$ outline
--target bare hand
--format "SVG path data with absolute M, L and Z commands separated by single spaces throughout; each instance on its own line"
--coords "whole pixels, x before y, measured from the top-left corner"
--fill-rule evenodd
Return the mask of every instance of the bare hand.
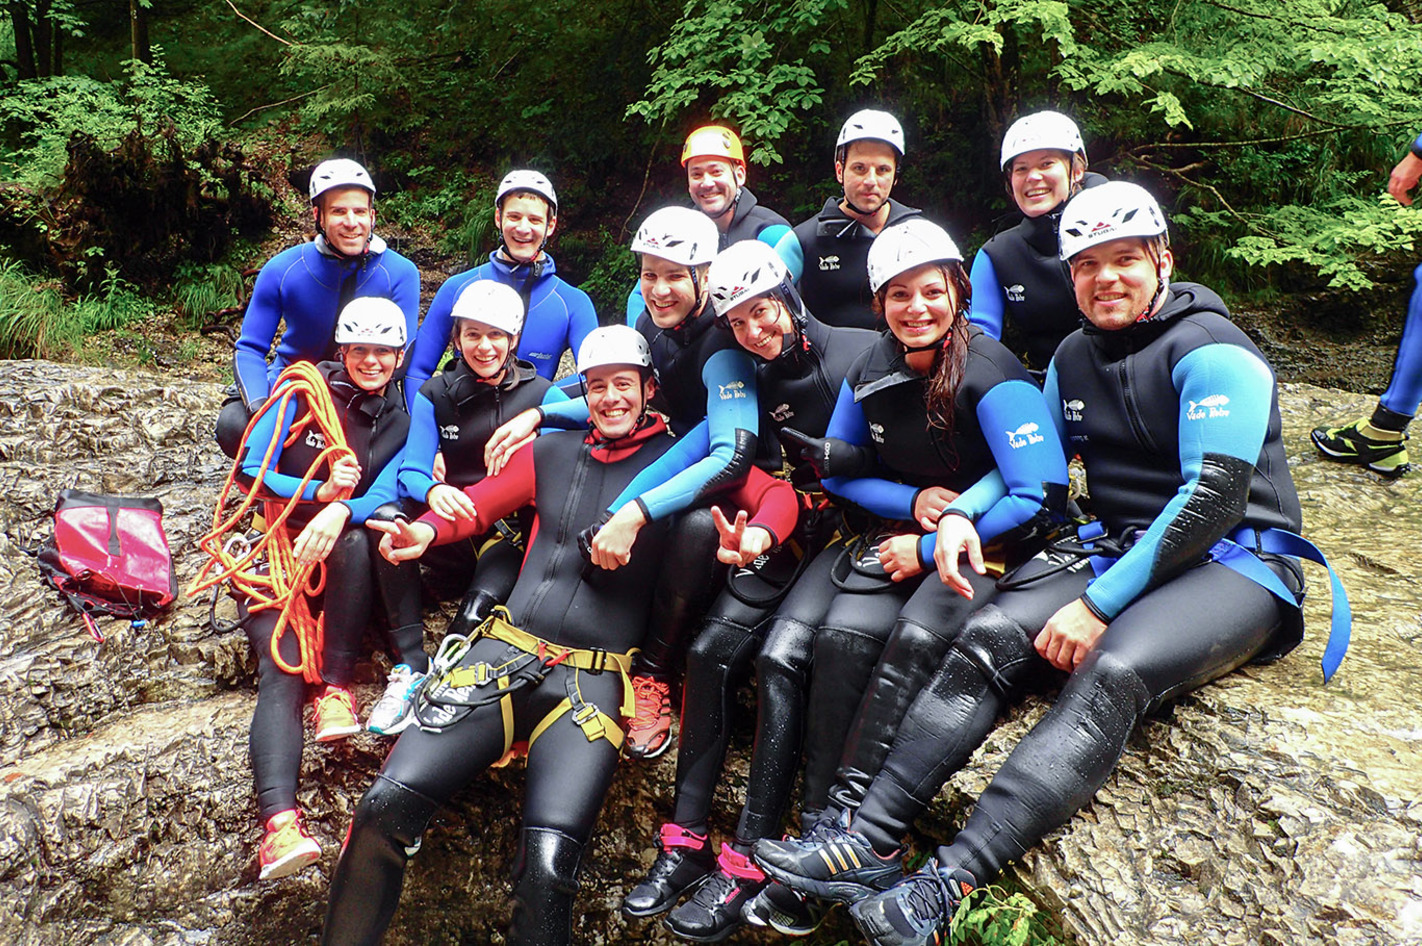
M 388 521 L 371 519 L 366 521 L 366 526 L 375 531 L 383 533 L 379 546 L 380 554 L 389 561 L 396 564 L 417 559 L 423 555 L 433 541 L 436 535 L 434 528 L 426 523 L 402 520 Z
M 918 556 L 918 545 L 919 537 L 911 534 L 901 534 L 884 539 L 878 547 L 879 561 L 892 580 L 898 582 L 916 576 L 924 571 Z
M 720 546 L 717 552 L 717 561 L 744 567 L 773 547 L 773 537 L 769 531 L 759 526 L 747 527 L 748 515 L 744 510 L 739 511 L 734 523 L 729 522 L 718 506 L 713 506 L 711 510 L 716 527 L 720 536 Z
M 485 464 L 489 475 L 496 475 L 504 466 L 515 451 L 533 439 L 541 422 L 541 413 L 536 409 L 530 408 L 517 415 L 494 431 L 486 445 L 485 452 Z
M 476 511 L 474 503 L 464 491 L 452 486 L 441 483 L 431 488 L 426 498 L 430 509 L 442 518 L 449 521 L 460 519 L 471 521 L 475 518 Z
M 1412 203 L 1411 192 L 1422 178 L 1422 159 L 1410 152 L 1392 169 L 1388 184 L 1388 193 L 1402 205 L 1409 207 Z
M 311 565 L 321 562 L 329 555 L 350 517 L 350 509 L 342 503 L 330 503 L 318 512 L 300 533 L 293 545 L 293 553 L 300 564 Z
M 975 590 L 958 569 L 961 557 L 966 551 L 970 567 L 979 575 L 986 575 L 980 538 L 972 521 L 962 515 L 943 515 L 938 522 L 934 553 L 935 564 L 941 581 L 967 599 L 972 601 Z
M 958 498 L 958 493 L 941 486 L 931 486 L 920 491 L 914 501 L 913 510 L 914 518 L 925 531 L 931 531 L 935 529 L 944 508 Z
M 1086 658 L 1107 626 L 1089 610 L 1082 600 L 1078 598 L 1058 609 L 1049 620 L 1034 642 L 1035 648 L 1040 655 L 1058 669 L 1070 672 Z
M 351 455 L 345 455 L 335 461 L 331 468 L 330 476 L 317 490 L 315 498 L 318 502 L 329 503 L 348 497 L 360 481 L 361 469 L 357 461 Z
M 443 484 L 446 480 L 447 468 L 444 454 L 440 451 L 436 451 L 432 465 L 431 478 Z
M 630 502 L 625 505 L 596 533 L 591 544 L 591 556 L 593 564 L 608 570 L 614 570 L 629 563 L 632 546 L 640 529 L 646 522 L 638 503 Z

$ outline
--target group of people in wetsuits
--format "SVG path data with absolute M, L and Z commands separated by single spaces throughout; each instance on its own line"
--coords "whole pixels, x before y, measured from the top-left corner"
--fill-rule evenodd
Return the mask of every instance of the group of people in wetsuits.
M 405 871 L 435 810 L 488 767 L 526 756 L 528 773 L 508 943 L 569 943 L 582 857 L 619 756 L 655 757 L 672 745 L 671 694 L 681 691 L 674 802 L 648 873 L 628 879 L 622 910 L 695 942 L 721 941 L 744 922 L 804 936 L 840 901 L 872 944 L 941 943 L 961 901 L 1088 803 L 1145 715 L 1234 668 L 1284 655 L 1302 639 L 1300 556 L 1322 558 L 1299 535 L 1301 512 L 1283 452 L 1274 373 L 1212 290 L 1176 280 L 1165 214 L 1143 187 L 1092 175 L 1076 123 L 1056 111 L 1030 114 L 1011 125 L 1000 148 L 1003 181 L 1022 217 L 978 251 L 970 267 L 946 230 L 890 196 L 908 147 L 893 115 L 865 109 L 846 120 L 833 150 L 842 196 L 794 228 L 750 194 L 742 142 L 722 125 L 695 129 L 681 154 L 693 207 L 662 207 L 643 220 L 630 244 L 640 269 L 625 323 L 600 327 L 587 296 L 558 278 L 545 246 L 557 227 L 558 197 L 542 173 L 514 170 L 499 185 L 494 212 L 502 243 L 485 264 L 447 280 L 419 323 L 417 271 L 373 235 L 375 185 L 361 166 L 341 158 L 317 166 L 310 189 L 317 239 L 274 257 L 260 273 L 234 360 L 237 383 L 220 416 L 217 437 L 259 489 L 304 500 L 287 523 L 298 559 L 327 563 L 315 738 L 339 738 L 361 727 L 348 683 L 372 609 L 396 663 L 367 727 L 399 738 L 358 807 L 332 879 L 324 942 L 377 943 L 395 915 Z M 265 835 L 258 857 L 263 878 L 287 875 L 320 857 L 295 805 L 307 684 L 272 660 L 270 612 L 253 609 L 242 622 L 261 663 L 251 750 Z M 922 869 L 905 877 L 900 843 L 911 822 L 1024 692 L 1058 686 L 1061 694 L 990 782 L 960 832 Z M 708 824 L 727 749 L 736 686 L 755 674 L 758 706 L 751 768 L 734 834 L 715 844 Z M 263 411 L 284 365 L 317 362 L 352 455 L 326 461 L 309 429 L 292 428 L 295 407 Z M 433 660 L 423 650 L 420 568 L 427 586 L 463 596 Z M 1340 612 L 1324 660 L 1331 674 L 1347 641 Z M 1069 460 L 1083 466 L 1090 495 L 1069 496 Z M 1009 321 L 1024 339 L 1025 361 L 998 340 Z M 562 350 L 576 351 L 576 375 L 553 383 Z M 783 836 L 790 810 L 799 811 L 798 837 Z

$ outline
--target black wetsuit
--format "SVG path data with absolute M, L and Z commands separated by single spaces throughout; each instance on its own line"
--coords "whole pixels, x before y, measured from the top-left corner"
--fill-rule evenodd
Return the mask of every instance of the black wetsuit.
M 349 686 L 372 608 L 374 588 L 379 595 L 396 659 L 421 672 L 427 669 L 417 573 L 408 566 L 394 566 L 380 557 L 364 522 L 379 506 L 396 500 L 395 478 L 410 421 L 398 385 L 390 384 L 383 395 L 368 394 L 355 386 L 338 362 L 323 362 L 317 367 L 327 382 L 348 443 L 363 473 L 351 499 L 344 501 L 352 516 L 325 561 L 326 587 L 340 591 L 312 602 L 324 611 L 324 650 L 321 656 L 322 678 L 331 685 Z M 302 712 L 307 689 L 302 675 L 284 672 L 272 657 L 270 645 L 279 615 L 275 608 L 250 613 L 241 601 L 242 624 L 258 661 L 258 698 L 249 733 L 249 747 L 261 819 L 295 807 L 303 739 Z M 313 427 L 290 445 L 280 446 L 274 468 L 262 479 L 265 488 L 280 495 L 293 496 L 303 476 L 326 446 L 324 437 Z M 282 417 L 274 406 L 253 429 L 244 447 L 244 470 L 255 477 L 267 448 L 275 436 L 284 439 L 299 406 L 293 402 Z M 324 478 L 315 478 L 302 495 L 312 502 L 298 506 L 286 524 L 294 538 L 323 505 L 314 501 Z M 279 645 L 283 661 L 295 667 L 301 660 L 295 631 L 286 631 Z
M 1239 527 L 1299 529 L 1300 511 L 1282 446 L 1276 387 L 1267 364 L 1208 288 L 1176 283 L 1157 316 L 1119 331 L 1082 330 L 1066 339 L 1048 371 L 1046 392 L 1068 450 L 1081 453 L 1092 488 L 1093 506 L 1108 534 L 1128 550 L 1117 558 L 1079 559 L 1065 551 L 1042 553 L 1013 577 L 1015 584 L 969 620 L 927 688 L 918 696 L 852 824 L 883 854 L 895 850 L 909 823 L 984 739 L 996 720 L 1031 685 L 1057 674 L 1034 649 L 1034 639 L 1055 611 L 1077 598 L 1108 625 L 1085 660 L 1072 672 L 1054 706 L 1018 745 L 984 792 L 959 835 L 937 853 L 945 868 L 963 868 L 984 882 L 1087 804 L 1114 767 L 1135 724 L 1160 705 L 1245 663 L 1279 656 L 1298 643 L 1302 578 L 1295 560 L 1260 554 L 1288 601 L 1230 562 L 1231 548 L 1219 542 L 1232 534 L 1253 545 Z
M 801 222 L 777 244 L 777 251 L 795 278 L 805 306 L 827 325 L 875 329 L 876 320 L 871 308 L 872 297 L 867 276 L 867 253 L 876 235 L 840 209 L 840 198 L 830 198 L 817 215 Z M 904 205 L 890 198 L 886 227 L 920 215 L 922 211 Z
M 773 247 L 783 233 L 790 229 L 790 224 L 781 214 L 761 204 L 748 187 L 741 187 L 736 201 L 731 224 L 721 236 L 719 248 L 723 250 L 734 243 L 746 240 L 760 239 Z

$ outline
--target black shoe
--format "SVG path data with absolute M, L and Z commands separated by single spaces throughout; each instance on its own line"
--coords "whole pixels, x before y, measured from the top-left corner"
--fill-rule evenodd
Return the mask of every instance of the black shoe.
M 670 908 L 683 893 L 714 870 L 714 862 L 707 837 L 691 833 L 674 824 L 663 824 L 657 843 L 660 852 L 647 875 L 623 900 L 622 912 L 629 917 L 640 918 L 656 915 Z
M 770 882 L 743 908 L 742 915 L 747 923 L 760 927 L 769 927 L 784 935 L 794 937 L 808 935 L 818 929 L 833 906 L 818 900 L 811 900 L 783 885 L 775 882 Z
M 977 882 L 967 870 L 942 868 L 936 860 L 931 860 L 922 869 L 884 892 L 862 900 L 850 907 L 851 917 L 872 946 L 936 946 L 947 941 L 954 914 L 962 900 L 976 888 Z
M 813 832 L 814 840 L 758 841 L 755 848 L 755 860 L 768 876 L 801 893 L 822 899 L 853 903 L 875 892 L 887 889 L 903 876 L 899 853 L 884 857 L 878 855 L 863 835 L 839 826 L 827 827 L 822 823 Z
M 679 937 L 696 942 L 717 942 L 726 938 L 743 922 L 742 909 L 766 884 L 763 874 L 750 862 L 749 858 L 724 845 L 718 862 L 721 868 L 709 875 L 700 883 L 692 897 L 671 912 L 664 922 L 665 927 Z

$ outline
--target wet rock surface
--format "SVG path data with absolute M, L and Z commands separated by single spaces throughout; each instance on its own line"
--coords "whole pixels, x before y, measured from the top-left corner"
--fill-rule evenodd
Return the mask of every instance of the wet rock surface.
M 319 931 L 330 870 L 355 802 L 378 768 L 387 743 L 368 735 L 305 749 L 301 801 L 325 854 L 316 868 L 277 882 L 256 881 L 258 830 L 246 756 L 246 730 L 254 700 L 254 665 L 241 632 L 217 634 L 208 627 L 206 602 L 185 601 L 145 630 L 105 621 L 106 644 L 93 643 L 21 549 L 43 533 L 55 496 L 63 487 L 158 496 L 183 583 L 202 563 L 193 543 L 206 529 L 228 465 L 210 442 L 219 386 L 38 362 L 0 362 L 0 776 L 0 941 L 19 944 L 276 944 L 313 941 Z M 1355 615 L 1353 648 L 1333 684 L 1322 688 L 1317 664 L 1327 625 L 1327 576 L 1310 565 L 1309 637 L 1296 653 L 1273 666 L 1248 668 L 1184 700 L 1134 736 L 1117 772 L 1089 808 L 1015 868 L 1017 878 L 1083 943 L 1422 944 L 1422 593 L 1416 579 L 1422 523 L 1422 475 L 1391 483 L 1355 469 L 1320 462 L 1306 445 L 1309 427 L 1366 413 L 1371 399 L 1299 384 L 1284 390 L 1285 422 L 1308 533 L 1329 554 L 1349 588 Z M 507 870 L 515 844 L 523 775 L 516 765 L 479 779 L 433 825 L 410 871 L 390 943 L 498 943 L 507 922 Z M 622 766 L 586 862 L 575 940 L 589 944 L 670 940 L 655 923 L 627 924 L 616 913 L 620 897 L 654 857 L 651 840 L 670 807 L 673 760 Z M 918 843 L 946 835 L 1042 705 L 1033 701 L 999 729 L 918 826 Z M 746 745 L 741 744 L 722 792 L 718 828 L 733 826 L 730 792 L 744 782 Z M 368 706 L 386 664 L 364 669 L 360 694 Z M 810 941 L 859 941 L 846 921 Z M 732 942 L 769 942 L 775 937 L 746 933 Z

